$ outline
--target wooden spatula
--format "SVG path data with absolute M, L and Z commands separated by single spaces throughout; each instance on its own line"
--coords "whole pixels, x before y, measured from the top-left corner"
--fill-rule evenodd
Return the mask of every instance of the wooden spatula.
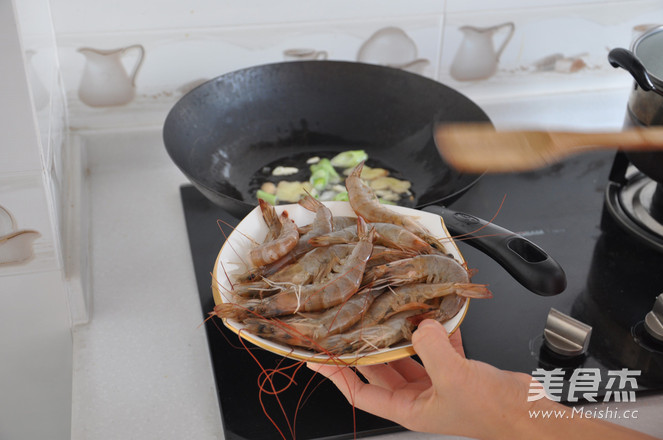
M 599 149 L 619 149 L 625 151 L 642 151 L 663 150 L 663 127 L 635 129 L 622 131 L 593 133 L 532 131 L 496 131 L 490 124 L 453 124 L 437 126 L 434 134 L 435 142 L 439 151 L 447 162 L 460 171 L 476 173 L 487 172 L 513 172 L 530 170 L 555 163 L 572 154 Z

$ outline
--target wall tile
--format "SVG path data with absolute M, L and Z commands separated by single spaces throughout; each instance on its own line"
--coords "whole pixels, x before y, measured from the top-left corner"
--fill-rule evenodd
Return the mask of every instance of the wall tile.
M 32 101 L 32 111 L 24 116 L 25 120 L 36 124 L 38 137 L 32 148 L 38 148 L 39 161 L 34 168 L 43 174 L 48 204 L 52 213 L 52 219 L 57 224 L 61 223 L 61 212 L 63 164 L 62 151 L 67 126 L 65 94 L 60 74 L 57 48 L 50 9 L 49 0 L 18 0 L 16 4 L 16 16 L 19 23 L 20 39 L 24 57 L 25 71 L 29 93 Z M 10 166 L 8 171 L 23 171 L 20 167 Z M 12 148 L 13 154 L 19 154 L 20 149 Z M 54 236 L 56 244 L 59 237 Z
M 231 71 L 255 65 L 285 61 L 284 50 L 296 48 L 307 48 L 326 52 L 328 59 L 357 61 L 359 49 L 379 30 L 397 27 L 401 33 L 397 38 L 410 39 L 417 53 L 412 55 L 427 62 L 421 73 L 432 78 L 435 74 L 442 33 L 442 15 L 432 15 L 358 21 L 330 21 L 313 23 L 287 24 L 206 29 L 191 29 L 174 31 L 68 35 L 59 39 L 62 68 L 71 116 L 71 124 L 77 127 L 86 127 L 100 123 L 121 123 L 116 118 L 128 113 L 134 114 L 159 101 L 167 108 L 184 93 L 201 82 Z M 136 78 L 136 98 L 130 104 L 111 108 L 91 108 L 79 99 L 78 91 L 86 59 L 77 49 L 84 46 L 105 49 L 124 47 L 140 43 L 145 49 L 145 58 Z M 125 71 L 130 72 L 136 62 L 137 51 L 128 51 L 122 60 Z M 136 119 L 126 121 L 134 125 Z
M 0 20 L 0 38 L 0 50 L 4 58 L 0 66 L 0 77 L 5 85 L 0 90 L 0 98 L 2 102 L 0 109 L 0 133 L 2 133 L 2 144 L 0 144 L 0 173 L 15 171 L 41 170 L 41 153 L 34 124 L 32 105 L 26 97 L 30 96 L 23 62 L 24 58 L 18 36 L 17 29 L 13 20 L 13 9 L 9 7 L 9 12 L 4 13 Z
M 631 86 L 631 78 L 625 71 L 611 68 L 607 60 L 607 53 L 614 47 L 629 47 L 635 26 L 645 23 L 663 22 L 663 1 L 644 1 L 640 2 L 614 2 L 607 7 L 602 3 L 565 4 L 561 6 L 494 11 L 490 14 L 479 12 L 447 13 L 445 24 L 438 79 L 478 99 L 524 95 Z M 506 22 L 514 22 L 516 31 L 500 57 L 497 73 L 487 79 L 474 81 L 460 81 L 451 76 L 451 66 L 466 36 L 459 28 L 466 25 L 483 28 Z M 547 57 L 550 61 L 555 58 L 565 58 L 556 63 L 552 61 L 547 70 L 538 65 Z M 505 36 L 503 31 L 496 33 L 492 39 L 496 48 Z
M 460 12 L 478 12 L 488 14 L 493 11 L 500 10 L 508 10 L 557 6 L 585 4 L 601 4 L 605 6 L 607 2 L 604 0 L 587 0 L 580 2 L 577 0 L 536 0 L 536 3 L 529 0 L 502 0 L 498 2 L 491 0 L 447 0 L 445 12 L 449 13 Z
M 0 175 L 0 205 L 6 210 L 10 212 L 16 221 L 17 230 L 34 230 L 40 234 L 25 251 L 29 253 L 32 249 L 33 257 L 26 261 L 16 263 L 0 265 L 0 277 L 22 273 L 29 273 L 58 270 L 61 266 L 58 260 L 51 222 L 51 217 L 42 179 L 42 173 L 19 173 Z M 0 242 L 0 246 L 8 246 L 7 242 Z M 25 248 L 26 244 L 21 244 L 21 248 Z
M 100 2 L 90 2 L 83 0 L 53 0 L 52 4 L 55 29 L 58 34 L 80 33 L 115 32 L 143 30 L 186 29 L 196 28 L 200 29 L 229 26 L 316 22 L 325 21 L 374 19 L 378 17 L 385 18 L 396 18 L 409 15 L 434 15 L 442 13 L 444 8 L 444 0 L 417 0 L 406 2 L 371 0 L 356 1 L 348 0 L 325 1 L 283 0 L 276 2 L 268 0 L 248 0 L 240 2 L 228 0 L 198 0 L 183 2 L 177 1 L 146 0 L 139 2 L 128 0 L 120 0 Z

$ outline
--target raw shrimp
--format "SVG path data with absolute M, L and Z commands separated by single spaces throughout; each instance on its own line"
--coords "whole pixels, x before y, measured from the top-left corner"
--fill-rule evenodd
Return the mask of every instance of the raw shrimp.
M 381 285 L 398 285 L 423 282 L 432 283 L 455 282 L 464 283 L 468 283 L 470 278 L 468 270 L 462 265 L 452 258 L 442 255 L 434 254 L 436 255 L 421 255 L 406 259 L 396 261 L 370 268 L 366 273 L 364 279 L 364 283 L 376 282 Z
M 310 239 L 319 235 L 330 233 L 333 229 L 332 222 L 333 217 L 330 209 L 309 194 L 307 194 L 298 202 L 301 206 L 315 213 L 315 217 L 310 231 L 300 237 L 295 247 L 288 254 L 283 257 L 282 261 L 277 262 L 281 265 L 286 262 L 290 262 L 294 261 L 315 247 L 308 243 Z
M 458 313 L 467 299 L 454 293 L 443 297 L 439 305 L 433 309 L 433 305 L 421 304 L 419 308 L 412 306 L 405 310 L 394 314 L 378 324 L 370 325 L 356 325 L 347 332 L 329 336 L 317 343 L 325 350 L 339 355 L 349 353 L 360 353 L 365 351 L 389 347 L 404 339 L 410 340 L 414 328 L 425 318 L 435 319 L 442 323 L 446 322 Z M 385 292 L 373 304 L 371 308 L 375 307 L 376 302 L 385 296 Z
M 356 225 L 356 217 L 344 216 L 334 216 L 332 219 L 332 225 L 334 231 L 340 230 L 350 226 Z M 303 235 L 311 230 L 314 225 L 310 224 L 299 227 L 300 234 Z
M 407 250 L 395 249 L 377 245 L 374 245 L 373 252 L 366 266 L 367 270 L 372 267 L 385 264 L 399 260 L 416 256 L 416 252 Z
M 348 300 L 323 312 L 292 315 L 281 319 L 251 318 L 244 320 L 244 329 L 255 335 L 281 343 L 315 349 L 315 341 L 330 335 L 344 331 L 360 320 L 376 298 L 382 293 L 383 289 L 367 289 L 354 295 Z
M 443 298 L 441 302 L 439 307 L 434 312 L 434 316 L 430 316 L 431 318 L 443 323 L 447 321 L 459 313 L 467 298 L 456 295 L 451 295 Z
M 350 255 L 336 273 L 327 280 L 323 282 L 301 286 L 294 285 L 276 294 L 261 300 L 254 300 L 240 301 L 236 304 L 229 303 L 217 304 L 213 313 L 222 318 L 241 318 L 250 313 L 265 317 L 271 317 L 309 311 L 315 311 L 331 307 L 345 301 L 357 291 L 361 283 L 366 263 L 370 257 L 373 247 L 372 243 L 374 232 L 372 228 L 368 232 L 366 224 L 362 218 L 358 218 L 358 227 L 360 239 Z
M 381 204 L 372 189 L 364 183 L 360 177 L 364 162 L 361 162 L 352 172 L 345 182 L 348 193 L 349 202 L 355 212 L 359 215 L 365 218 L 367 222 L 374 223 L 379 222 L 390 223 L 402 226 L 437 248 L 441 251 L 446 253 L 444 245 L 431 235 L 429 231 L 412 218 L 393 211 Z
M 351 331 L 330 336 L 318 342 L 325 350 L 339 355 L 353 352 L 360 353 L 364 351 L 388 347 L 398 342 L 403 339 L 410 339 L 413 330 L 415 326 L 411 318 L 416 315 L 422 313 L 422 310 L 408 310 L 397 314 L 379 324 L 365 327 L 361 327 Z
M 268 225 L 273 222 L 272 217 L 277 217 L 281 225 L 278 235 L 272 240 L 266 241 L 250 251 L 249 255 L 251 262 L 254 266 L 262 266 L 266 264 L 274 262 L 292 250 L 298 242 L 299 234 L 296 225 L 293 220 L 288 217 L 287 211 L 283 211 L 278 217 L 273 207 L 260 199 L 260 205 L 263 210 L 263 217 Z M 271 231 L 269 235 L 273 235 Z
M 431 245 L 413 233 L 403 227 L 389 223 L 372 223 L 376 231 L 376 238 L 375 243 L 389 247 L 399 249 L 416 251 L 418 253 L 432 253 L 436 251 Z M 308 241 L 315 246 L 326 246 L 331 244 L 346 243 L 357 241 L 356 226 L 352 226 L 344 229 L 315 237 Z
M 435 298 L 444 297 L 450 295 L 458 295 L 463 297 L 476 298 L 488 298 L 492 297 L 492 293 L 483 285 L 468 283 L 461 283 L 450 282 L 444 283 L 428 284 L 424 283 L 412 284 L 394 288 L 387 291 L 374 301 L 361 323 L 364 326 L 374 325 L 396 313 L 414 308 L 417 309 L 424 309 L 428 306 L 425 302 Z
M 233 293 L 242 296 L 249 296 L 258 294 L 263 295 L 270 292 L 273 293 L 280 289 L 280 283 L 286 283 L 289 285 L 302 285 L 322 280 L 325 276 L 331 272 L 334 263 L 344 260 L 351 253 L 354 248 L 354 244 L 340 244 L 331 246 L 314 248 L 296 261 L 286 266 L 274 274 L 261 280 L 253 282 L 238 283 L 233 286 Z
M 306 238 L 306 242 L 312 236 L 320 235 L 331 232 L 333 229 L 333 216 L 331 210 L 322 203 L 307 193 L 299 202 L 299 204 L 306 209 L 315 213 L 315 217 L 311 225 L 310 231 L 303 235 L 302 238 Z
M 332 223 L 333 217 L 330 209 L 309 194 L 307 194 L 300 200 L 299 204 L 308 210 L 316 213 L 314 220 L 307 232 L 299 237 L 294 247 L 288 252 L 275 261 L 268 264 L 252 268 L 247 273 L 237 276 L 242 280 L 253 280 L 259 277 L 269 277 L 295 261 L 314 247 L 309 243 L 309 239 L 315 236 L 332 232 L 333 228 Z M 299 227 L 297 233 L 301 233 Z

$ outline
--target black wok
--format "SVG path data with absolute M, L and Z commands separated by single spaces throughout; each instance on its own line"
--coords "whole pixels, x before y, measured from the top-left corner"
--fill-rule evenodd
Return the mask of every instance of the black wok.
M 254 67 L 222 75 L 199 86 L 180 99 L 167 116 L 163 131 L 164 144 L 172 160 L 196 187 L 210 200 L 240 219 L 257 205 L 255 194 L 259 184 L 255 179 L 264 167 L 298 155 L 314 156 L 352 149 L 364 149 L 370 157 L 366 165 L 379 164 L 412 183 L 413 200 L 410 207 L 421 208 L 430 205 L 450 204 L 470 188 L 481 176 L 459 173 L 444 162 L 437 151 L 432 135 L 434 124 L 450 122 L 489 121 L 487 115 L 469 99 L 450 88 L 421 76 L 395 69 L 359 63 L 327 61 L 279 63 Z M 565 288 L 566 278 L 558 264 L 532 243 L 503 229 L 506 235 L 490 241 L 472 240 L 468 242 L 486 251 L 529 289 L 543 295 L 558 294 Z M 476 228 L 474 224 L 439 206 L 431 209 L 443 216 L 452 234 L 469 232 Z

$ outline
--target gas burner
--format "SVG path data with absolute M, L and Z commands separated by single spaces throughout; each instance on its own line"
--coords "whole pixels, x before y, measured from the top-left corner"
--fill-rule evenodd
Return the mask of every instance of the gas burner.
M 609 183 L 606 190 L 606 206 L 607 210 L 620 227 L 656 250 L 663 251 L 663 184 L 659 183 L 648 177 L 631 165 L 625 163 L 626 158 L 619 153 L 615 159 Z

